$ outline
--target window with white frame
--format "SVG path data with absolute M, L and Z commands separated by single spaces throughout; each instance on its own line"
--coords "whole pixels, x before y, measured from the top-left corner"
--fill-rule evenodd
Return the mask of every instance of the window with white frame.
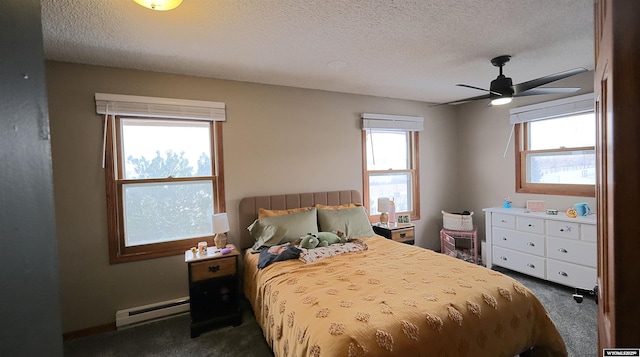
M 511 113 L 511 121 L 516 127 L 516 192 L 580 196 L 595 197 L 596 168 L 595 141 L 596 137 L 596 125 L 592 93 L 579 96 L 513 109 Z
M 377 205 L 379 198 L 385 197 L 393 200 L 396 213 L 410 214 L 412 219 L 420 219 L 419 186 L 418 133 L 423 127 L 423 118 L 419 117 L 373 114 L 366 113 L 362 115 L 363 121 L 363 167 L 364 205 L 368 208 L 371 220 L 375 222 L 379 213 Z
M 159 108 L 153 101 L 159 98 L 136 97 L 99 102 L 96 94 L 97 110 L 105 113 L 105 173 L 107 189 L 107 207 L 110 254 L 110 262 L 116 263 L 184 253 L 188 249 L 202 240 L 213 244 L 212 214 L 225 211 L 222 160 L 222 128 L 220 116 L 224 117 L 223 103 L 211 103 L 220 108 L 205 108 L 212 102 L 204 102 L 204 112 L 198 113 L 201 102 L 196 102 L 196 109 L 190 108 L 194 101 L 181 101 L 189 105 L 170 104 Z M 145 108 L 131 109 L 131 104 L 124 100 L 139 100 Z

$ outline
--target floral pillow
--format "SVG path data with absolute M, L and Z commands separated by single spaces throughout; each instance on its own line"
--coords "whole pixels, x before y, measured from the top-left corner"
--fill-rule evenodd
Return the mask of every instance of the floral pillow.
M 319 247 L 311 249 L 300 248 L 301 252 L 299 259 L 306 263 L 311 263 L 329 257 L 341 254 L 366 250 L 368 249 L 367 243 L 359 239 L 353 239 L 346 243 L 339 243 L 330 245 L 326 247 Z

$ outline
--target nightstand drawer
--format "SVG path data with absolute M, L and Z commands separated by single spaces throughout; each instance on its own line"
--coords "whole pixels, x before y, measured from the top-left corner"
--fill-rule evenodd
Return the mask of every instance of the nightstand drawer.
M 231 257 L 212 259 L 201 262 L 191 263 L 191 281 L 194 282 L 209 279 L 232 275 L 236 274 L 236 256 L 231 256 Z
M 414 234 L 415 231 L 413 227 L 410 228 L 393 230 L 391 234 L 391 239 L 395 241 L 401 242 L 410 241 L 414 240 Z

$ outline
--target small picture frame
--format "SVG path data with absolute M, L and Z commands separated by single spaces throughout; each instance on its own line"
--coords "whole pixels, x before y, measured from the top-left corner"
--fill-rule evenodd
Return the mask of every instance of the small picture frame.
M 546 212 L 546 201 L 540 200 L 527 200 L 526 203 L 526 208 L 531 212 Z
M 410 215 L 408 214 L 398 214 L 396 217 L 397 226 L 398 225 L 407 225 L 411 224 L 410 219 Z

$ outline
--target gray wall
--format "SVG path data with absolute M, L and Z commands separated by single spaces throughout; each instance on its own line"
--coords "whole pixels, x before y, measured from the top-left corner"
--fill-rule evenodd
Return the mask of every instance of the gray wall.
M 226 103 L 228 121 L 223 124 L 225 187 L 231 230 L 229 237 L 232 242 L 242 227 L 238 227 L 237 212 L 240 199 L 246 196 L 348 189 L 362 190 L 362 166 L 360 116 L 361 112 L 424 116 L 426 129 L 420 133 L 421 219 L 416 224 L 417 246 L 439 249 L 438 233 L 441 225 L 441 209 L 457 206 L 456 164 L 457 154 L 457 124 L 452 107 L 429 107 L 426 103 L 385 98 L 149 72 L 54 62 L 47 62 L 47 80 L 51 126 L 57 230 L 60 249 L 60 278 L 62 298 L 63 330 L 69 332 L 114 322 L 116 310 L 133 307 L 188 295 L 187 268 L 182 255 L 110 266 L 108 256 L 104 172 L 101 167 L 103 118 L 95 114 L 95 92 L 219 101 Z
M 57 252 L 57 245 L 55 233 L 54 208 L 47 103 L 40 17 L 40 2 L 35 0 L 5 0 L 0 3 L 0 50 L 2 56 L 0 63 L 0 250 L 2 257 L 0 300 L 0 313 L 2 324 L 0 332 L 0 352 L 7 356 L 62 356 L 62 344 Z

